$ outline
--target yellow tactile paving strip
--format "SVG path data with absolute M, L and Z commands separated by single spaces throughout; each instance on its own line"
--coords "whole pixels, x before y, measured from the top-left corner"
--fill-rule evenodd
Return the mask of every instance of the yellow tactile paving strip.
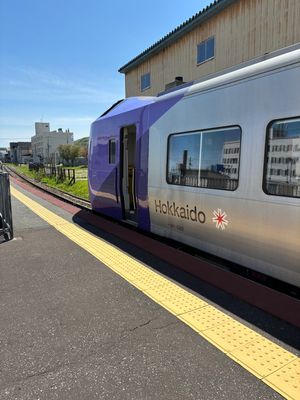
M 155 272 L 143 264 L 112 245 L 96 237 L 72 223 L 60 217 L 15 189 L 11 187 L 11 193 L 35 213 L 67 237 L 94 256 L 145 294 L 170 312 L 223 352 L 287 399 L 300 400 L 300 358 L 257 333 L 211 305 Z

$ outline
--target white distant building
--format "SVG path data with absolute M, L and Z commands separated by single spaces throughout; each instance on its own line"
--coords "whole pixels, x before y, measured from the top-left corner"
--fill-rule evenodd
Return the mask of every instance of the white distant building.
M 64 144 L 73 144 L 73 133 L 68 130 L 64 131 L 61 128 L 56 131 L 50 131 L 50 124 L 42 122 L 35 122 L 35 135 L 31 138 L 33 158 L 34 162 L 39 162 L 48 163 L 55 162 L 59 160 L 59 156 L 58 147 Z
M 282 137 L 276 137 L 270 140 L 268 155 L 269 159 L 268 167 L 267 172 L 267 176 L 268 182 L 279 183 L 286 183 L 300 185 L 300 136 L 291 138 Z
M 226 141 L 228 142 L 224 142 L 222 155 L 222 159 L 221 164 L 223 164 L 224 168 L 224 174 L 225 174 L 231 178 L 229 179 L 238 179 L 239 166 L 240 146 L 240 141 Z

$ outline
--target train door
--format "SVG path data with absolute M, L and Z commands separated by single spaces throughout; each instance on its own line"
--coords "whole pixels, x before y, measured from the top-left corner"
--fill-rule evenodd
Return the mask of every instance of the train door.
M 122 195 L 123 217 L 127 222 L 132 223 L 137 223 L 137 214 L 136 191 L 136 126 L 132 125 L 131 126 L 125 127 L 121 129 L 121 191 Z

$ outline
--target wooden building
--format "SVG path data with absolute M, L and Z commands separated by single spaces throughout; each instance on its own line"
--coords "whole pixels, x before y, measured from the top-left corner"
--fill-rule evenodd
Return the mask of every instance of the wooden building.
M 125 74 L 126 97 L 145 95 L 155 95 L 171 87 L 187 82 L 200 79 L 208 75 L 242 63 L 274 51 L 300 42 L 300 0 L 216 0 L 215 2 L 195 15 L 119 69 L 120 72 Z

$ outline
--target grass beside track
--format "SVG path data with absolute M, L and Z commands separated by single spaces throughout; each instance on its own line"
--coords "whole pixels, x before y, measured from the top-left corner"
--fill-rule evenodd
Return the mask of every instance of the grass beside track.
M 45 176 L 42 172 L 30 171 L 29 170 L 27 165 L 21 165 L 17 166 L 13 164 L 7 165 L 19 173 L 20 173 L 28 177 L 36 180 L 43 184 L 44 184 L 50 187 L 55 188 L 75 196 L 81 197 L 89 201 L 88 184 L 88 180 L 79 180 L 70 186 L 67 181 L 63 182 L 57 182 L 56 178 L 52 177 L 52 178 Z
M 88 180 L 84 180 L 76 181 L 73 185 L 69 185 L 67 182 L 63 182 L 57 183 L 55 178 L 51 178 L 45 177 L 46 178 L 42 178 L 41 183 L 45 184 L 48 186 L 52 187 L 79 197 L 89 200 L 88 185 Z

